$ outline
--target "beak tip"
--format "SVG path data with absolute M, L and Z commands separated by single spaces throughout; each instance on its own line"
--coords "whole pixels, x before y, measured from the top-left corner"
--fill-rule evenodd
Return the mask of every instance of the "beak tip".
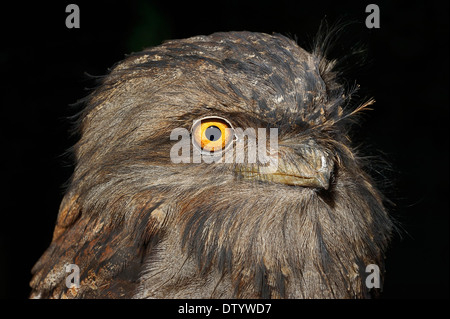
M 326 176 L 320 176 L 321 178 L 320 177 L 319 182 L 320 184 L 322 189 L 327 190 L 330 188 L 330 176 L 328 175 Z

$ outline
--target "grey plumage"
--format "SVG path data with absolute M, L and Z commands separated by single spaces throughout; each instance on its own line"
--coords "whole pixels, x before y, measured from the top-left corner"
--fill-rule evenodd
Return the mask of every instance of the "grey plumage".
M 371 296 L 364 282 L 366 264 L 376 264 L 383 270 L 383 257 L 393 226 L 383 204 L 383 198 L 364 169 L 364 162 L 354 153 L 348 133 L 353 116 L 371 102 L 363 103 L 357 109 L 347 107 L 350 94 L 339 83 L 332 64 L 317 52 L 310 54 L 284 36 L 245 32 L 230 32 L 170 41 L 131 55 L 115 66 L 98 87 L 85 101 L 86 107 L 80 116 L 79 127 L 81 138 L 74 148 L 76 167 L 60 210 L 52 243 L 33 269 L 32 297 L 105 298 L 359 298 Z M 205 116 L 221 116 L 237 127 L 278 128 L 282 173 L 301 174 L 314 169 L 316 161 L 324 157 L 327 187 L 294 186 L 272 181 L 261 175 L 251 179 L 245 172 L 246 163 L 223 164 L 173 164 L 169 157 L 171 147 L 170 132 L 177 127 L 189 129 L 194 121 Z M 81 268 L 81 285 L 79 289 L 66 289 L 64 266 L 75 262 Z

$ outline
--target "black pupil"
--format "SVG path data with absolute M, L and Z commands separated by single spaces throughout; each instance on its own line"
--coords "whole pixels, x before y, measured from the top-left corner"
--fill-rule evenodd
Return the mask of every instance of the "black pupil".
M 205 134 L 205 136 L 211 141 L 216 141 L 220 139 L 221 137 L 221 132 L 219 128 L 215 126 L 210 126 L 206 129 Z

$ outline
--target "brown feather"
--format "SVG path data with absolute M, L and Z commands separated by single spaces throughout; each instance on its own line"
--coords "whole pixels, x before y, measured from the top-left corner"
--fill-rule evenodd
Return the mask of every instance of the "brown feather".
M 285 36 L 246 32 L 230 32 L 170 41 L 134 54 L 115 66 L 98 87 L 86 100 L 86 106 L 79 119 L 80 139 L 74 148 L 76 165 L 67 193 L 62 202 L 51 245 L 33 268 L 32 297 L 42 298 L 370 298 L 370 291 L 365 285 L 365 266 L 373 263 L 384 269 L 384 252 L 394 227 L 383 205 L 383 197 L 365 171 L 363 161 L 355 154 L 348 135 L 349 125 L 354 115 L 371 104 L 372 100 L 350 110 L 348 103 L 351 93 L 338 83 L 337 74 L 317 51 L 311 55 Z M 194 163 L 174 164 L 168 155 L 175 142 L 169 139 L 172 130 L 179 127 L 189 130 L 194 120 L 212 115 L 226 118 L 235 128 L 278 128 L 280 153 L 287 168 L 309 173 L 319 159 L 329 170 L 326 188 L 292 186 L 258 178 L 254 180 L 244 179 L 245 164 Z M 77 264 L 80 269 L 81 287 L 68 289 L 65 285 L 65 264 Z

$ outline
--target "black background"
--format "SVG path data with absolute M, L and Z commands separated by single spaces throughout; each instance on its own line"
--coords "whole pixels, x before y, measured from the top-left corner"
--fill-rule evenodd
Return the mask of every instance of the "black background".
M 126 54 L 166 40 L 222 31 L 243 30 L 296 35 L 301 46 L 309 45 L 324 18 L 329 22 L 353 21 L 330 54 L 342 57 L 354 43 L 361 42 L 367 47 L 366 66 L 348 71 L 349 84 L 357 81 L 362 87 L 362 96 L 374 96 L 377 102 L 373 110 L 364 116 L 362 124 L 355 128 L 354 140 L 365 141 L 367 155 L 380 155 L 390 163 L 391 170 L 385 170 L 375 178 L 381 180 L 383 175 L 392 182 L 384 191 L 396 205 L 390 208 L 393 216 L 401 223 L 402 233 L 396 236 L 388 253 L 383 298 L 448 298 L 449 243 L 448 202 L 449 189 L 448 154 L 448 1 L 376 1 L 380 8 L 381 29 L 365 28 L 366 7 L 371 1 L 268 1 L 248 2 L 238 1 L 184 2 L 156 1 L 90 2 L 73 0 L 80 7 L 81 29 L 67 29 L 65 25 L 67 1 L 18 3 L 1 6 L 1 37 L 0 64 L 1 76 L 2 162 L 3 180 L 0 225 L 0 298 L 26 299 L 29 293 L 30 269 L 50 243 L 64 184 L 73 170 L 71 159 L 63 154 L 77 139 L 69 134 L 70 122 L 67 118 L 78 110 L 68 106 L 89 93 L 84 89 L 95 86 L 86 74 L 102 75 Z

